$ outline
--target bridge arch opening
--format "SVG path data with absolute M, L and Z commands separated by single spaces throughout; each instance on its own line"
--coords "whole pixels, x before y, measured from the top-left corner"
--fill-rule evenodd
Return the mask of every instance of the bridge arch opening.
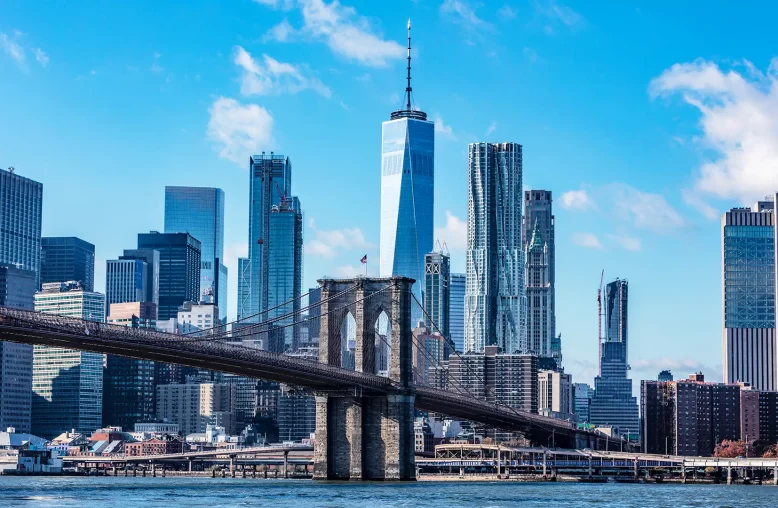
M 380 307 L 373 323 L 375 332 L 375 374 L 384 377 L 389 377 L 389 368 L 391 364 L 391 355 L 392 333 L 391 321 L 386 311 Z
M 340 350 L 341 366 L 346 369 L 352 370 L 356 370 L 355 356 L 357 323 L 355 318 L 350 309 L 343 318 L 340 330 Z

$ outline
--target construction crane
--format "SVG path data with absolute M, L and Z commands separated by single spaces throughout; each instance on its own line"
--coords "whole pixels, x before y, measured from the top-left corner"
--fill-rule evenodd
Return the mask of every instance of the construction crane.
M 286 201 L 286 197 L 285 193 L 282 192 L 279 186 L 277 181 L 274 181 L 276 189 L 278 193 L 280 200 L 280 204 L 284 205 Z
M 602 369 L 602 323 L 603 319 L 602 302 L 602 289 L 604 277 L 604 268 L 601 273 L 601 278 L 599 286 L 597 293 L 598 317 L 598 362 L 599 372 L 601 375 Z

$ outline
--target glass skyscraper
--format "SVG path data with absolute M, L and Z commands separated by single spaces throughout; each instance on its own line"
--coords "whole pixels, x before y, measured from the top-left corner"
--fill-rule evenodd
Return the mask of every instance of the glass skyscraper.
M 219 306 L 221 320 L 226 319 L 227 309 L 227 268 L 223 265 L 224 247 L 224 192 L 217 188 L 191 187 L 165 186 L 165 216 L 164 225 L 165 233 L 188 233 L 201 242 L 200 297 L 198 301 L 212 302 Z
M 3 271 L 6 275 L 5 301 L 7 306 L 28 306 L 40 283 L 41 230 L 42 224 L 42 184 L 18 174 L 10 167 L 8 171 L 0 169 L 0 264 L 24 271 L 33 278 L 33 288 L 25 286 L 23 282 L 18 285 L 10 279 L 19 280 L 20 273 L 8 268 Z M 0 430 L 6 429 L 3 422 L 18 421 L 17 431 L 24 432 L 30 430 L 30 387 L 32 376 L 32 345 L 3 342 L 0 346 L 0 417 Z
M 149 265 L 143 260 L 135 259 L 106 260 L 106 284 L 105 288 L 106 304 L 106 315 L 109 315 L 110 305 L 114 303 L 139 302 L 147 301 L 147 287 Z
M 35 345 L 33 359 L 33 370 L 32 433 L 49 439 L 63 432 L 74 429 L 79 432 L 90 433 L 102 425 L 102 392 L 104 355 L 90 352 Z M 85 291 L 81 285 L 73 280 L 62 284 L 54 283 L 43 284 L 43 290 L 35 295 L 35 311 L 93 321 L 104 322 L 105 297 L 99 293 Z
M 201 242 L 188 233 L 165 233 L 151 232 L 138 234 L 138 250 L 158 250 L 160 259 L 158 320 L 166 320 L 177 317 L 178 309 L 184 302 L 198 302 L 200 294 Z
M 450 265 L 450 256 L 441 252 L 430 252 L 425 257 L 425 273 L 424 286 L 425 290 L 424 303 L 426 313 L 425 318 L 427 328 L 434 333 L 439 333 L 450 340 L 450 288 L 451 284 Z
M 303 221 L 299 198 L 293 197 L 283 201 L 280 205 L 271 209 L 269 225 L 269 230 L 267 302 L 268 313 L 265 319 L 272 319 L 299 311 L 302 285 Z M 275 326 L 283 327 L 281 331 L 285 346 L 293 351 L 298 350 L 299 340 L 299 331 L 293 324 L 299 320 L 299 314 L 274 321 Z
M 605 337 L 602 343 L 599 374 L 595 379 L 595 388 L 590 407 L 590 423 L 600 426 L 616 426 L 621 434 L 629 433 L 632 440 L 639 434 L 639 420 L 637 398 L 632 396 L 632 381 L 627 377 L 628 365 L 627 319 L 628 311 L 628 284 L 626 280 L 617 279 L 607 284 L 605 298 Z
M 561 351 L 553 351 L 553 345 L 557 342 L 555 322 L 555 265 L 554 216 L 552 212 L 552 192 L 544 190 L 526 190 L 524 194 L 524 208 L 523 225 L 527 267 L 526 266 L 527 320 L 528 352 L 544 356 L 555 356 L 561 359 Z
M 0 342 L 0 429 L 14 427 L 19 433 L 28 433 L 31 429 L 32 358 L 32 346 L 7 342 Z M 34 310 L 33 296 L 37 289 L 35 272 L 20 269 L 8 264 L 0 264 L 0 306 L 26 310 Z
M 381 188 L 380 251 L 379 271 L 381 277 L 402 276 L 413 278 L 416 282 L 413 287 L 413 292 L 421 304 L 424 275 L 424 256 L 433 250 L 434 172 L 434 123 L 427 120 L 427 114 L 412 107 L 410 64 L 410 27 L 409 23 L 408 72 L 404 108 L 391 113 L 390 120 L 382 123 Z M 414 327 L 421 315 L 418 310 L 418 315 L 412 316 Z
M 467 280 L 465 303 L 465 350 L 482 352 L 486 346 L 497 345 L 506 353 L 521 353 L 527 350 L 526 327 L 525 265 L 522 234 L 522 146 L 516 143 L 474 143 L 469 145 L 468 223 Z
M 20 176 L 11 167 L 9 171 L 0 169 L 0 263 L 6 263 L 14 265 L 22 269 L 35 272 L 38 285 L 40 281 L 41 235 L 42 219 L 42 184 L 33 180 Z
M 272 240 L 270 236 L 270 217 L 273 207 L 279 207 L 284 200 L 291 197 L 291 163 L 288 157 L 271 152 L 270 155 L 261 154 L 250 157 L 249 175 L 250 179 L 249 186 L 250 195 L 249 204 L 249 273 L 250 278 L 248 314 L 242 316 L 252 322 L 264 321 L 267 317 L 258 313 L 268 310 L 268 284 L 270 247 Z
M 238 258 L 238 274 L 237 303 L 237 319 L 240 320 L 250 315 L 250 264 L 248 258 Z
M 95 245 L 76 237 L 42 237 L 41 242 L 42 249 L 41 258 L 41 283 L 72 281 L 81 281 L 85 290 L 90 291 L 94 290 Z
M 722 216 L 723 286 L 723 371 L 725 383 L 745 382 L 762 391 L 774 391 L 778 389 L 776 362 L 778 347 L 776 343 L 776 236 L 775 204 L 771 201 L 759 201 L 751 208 L 734 208 Z
M 466 274 L 460 273 L 452 273 L 451 277 L 449 310 L 450 320 L 449 326 L 450 330 L 450 336 L 456 351 L 460 352 L 464 352 L 465 307 L 466 279 Z

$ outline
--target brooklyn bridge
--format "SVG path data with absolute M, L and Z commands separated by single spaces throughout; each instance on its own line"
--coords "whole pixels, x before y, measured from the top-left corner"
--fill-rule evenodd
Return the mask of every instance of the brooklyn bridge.
M 444 389 L 426 383 L 423 377 L 414 374 L 414 355 L 429 358 L 430 365 L 435 366 L 440 362 L 412 333 L 412 314 L 423 311 L 411 290 L 414 280 L 403 277 L 380 278 L 359 277 L 354 279 L 321 279 L 320 301 L 272 317 L 258 316 L 190 334 L 177 335 L 0 307 L 0 340 L 73 349 L 176 364 L 285 383 L 309 389 L 316 397 L 316 423 L 314 453 L 314 478 L 337 480 L 409 480 L 415 478 L 414 421 L 416 409 L 478 423 L 490 428 L 519 433 L 536 445 L 546 445 L 551 440 L 558 446 L 566 448 L 617 449 L 620 442 L 601 434 L 578 429 L 576 424 L 516 409 L 500 403 L 493 393 L 478 397 L 462 386 L 452 382 Z M 267 339 L 280 330 L 316 319 L 319 327 L 318 359 L 302 357 L 292 348 L 282 353 L 267 350 Z M 356 337 L 352 363 L 344 363 L 343 323 L 349 314 L 356 323 Z M 388 338 L 376 331 L 376 323 L 383 314 L 392 332 Z M 247 336 L 266 341 L 264 347 L 252 347 L 246 340 Z M 388 352 L 385 370 L 378 369 L 381 350 Z

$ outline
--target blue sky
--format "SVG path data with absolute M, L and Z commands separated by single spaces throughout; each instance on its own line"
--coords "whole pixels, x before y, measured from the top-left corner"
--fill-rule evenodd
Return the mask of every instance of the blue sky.
M 747 204 L 778 189 L 778 67 L 772 35 L 776 6 L 734 10 L 716 2 L 640 2 L 525 0 L 492 1 L 440 0 L 393 1 L 257 0 L 169 2 L 70 2 L 63 4 L 3 0 L 0 9 L 0 165 L 44 183 L 44 235 L 76 235 L 97 245 L 97 284 L 102 290 L 105 262 L 136 244 L 136 233 L 163 228 L 164 185 L 217 186 L 226 191 L 226 257 L 231 273 L 230 314 L 234 316 L 236 257 L 247 251 L 248 157 L 253 152 L 272 151 L 292 157 L 294 194 L 300 197 L 306 216 L 305 286 L 324 274 L 347 275 L 359 269 L 359 258 L 367 252 L 371 271 L 378 270 L 380 125 L 401 102 L 404 85 L 406 19 L 414 20 L 414 100 L 436 123 L 436 237 L 448 242 L 456 271 L 464 271 L 468 142 L 511 141 L 524 144 L 524 186 L 554 191 L 557 232 L 557 329 L 562 333 L 565 364 L 577 381 L 590 381 L 596 369 L 596 292 L 601 272 L 630 279 L 630 356 L 633 378 L 653 378 L 661 368 L 671 368 L 678 377 L 700 368 L 713 379 L 721 378 L 721 335 L 720 214 L 731 206 Z

